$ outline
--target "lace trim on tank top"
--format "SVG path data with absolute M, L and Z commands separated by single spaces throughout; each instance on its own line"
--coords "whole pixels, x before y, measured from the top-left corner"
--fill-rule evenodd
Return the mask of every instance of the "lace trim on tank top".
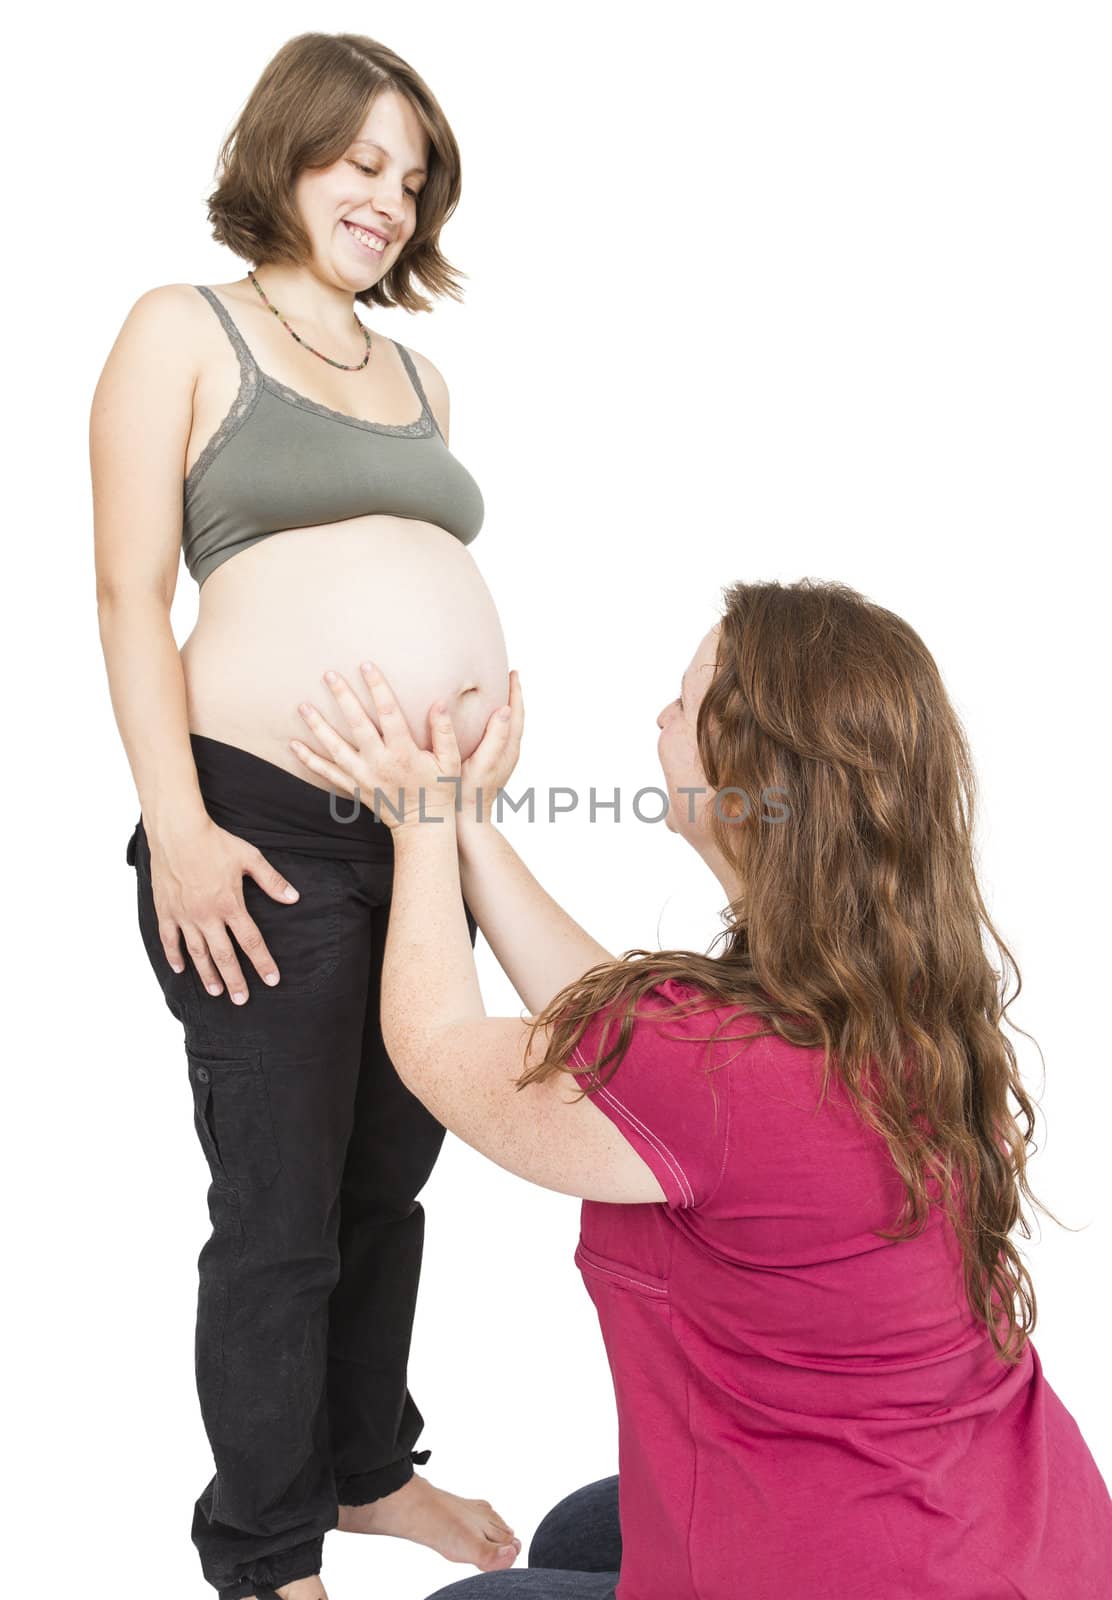
M 407 349 L 396 340 L 391 339 L 409 376 L 422 408 L 419 417 L 410 423 L 398 424 L 380 423 L 354 417 L 329 407 L 306 396 L 264 373 L 260 374 L 263 385 L 284 400 L 321 415 L 355 427 L 385 434 L 407 437 L 424 437 L 440 431 L 431 411 L 414 363 Z
M 261 374 L 263 385 L 281 399 L 322 416 L 359 428 L 385 434 L 412 437 L 421 437 L 431 434 L 435 423 L 423 395 L 421 416 L 412 422 L 403 424 L 391 424 L 371 422 L 333 409 L 304 395 L 266 374 Z
M 204 285 L 196 285 L 200 292 L 212 305 L 220 319 L 237 354 L 240 371 L 239 389 L 230 409 L 215 432 L 206 443 L 185 479 L 184 491 L 187 495 L 226 442 L 248 418 L 262 390 L 261 380 L 262 376 L 237 328 L 216 295 Z
M 230 410 L 203 449 L 186 478 L 185 493 L 198 480 L 221 448 L 247 419 L 264 388 L 284 401 L 332 420 L 367 431 L 403 437 L 427 437 L 434 432 L 443 437 L 432 413 L 414 363 L 407 349 L 396 340 L 391 340 L 397 350 L 421 404 L 421 414 L 414 421 L 402 424 L 379 423 L 355 417 L 329 407 L 280 382 L 259 368 L 223 302 L 206 285 L 195 285 L 215 310 L 237 354 L 241 374 L 239 390 Z

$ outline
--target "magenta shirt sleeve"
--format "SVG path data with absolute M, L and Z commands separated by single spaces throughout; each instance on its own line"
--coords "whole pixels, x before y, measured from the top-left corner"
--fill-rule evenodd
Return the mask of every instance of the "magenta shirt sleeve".
M 722 1018 L 711 1011 L 692 1018 L 675 1018 L 675 1005 L 698 991 L 669 978 L 635 1001 L 637 1015 L 628 1049 L 607 1081 L 589 1095 L 594 1104 L 607 1115 L 658 1178 L 670 1208 L 694 1208 L 707 1203 L 719 1186 L 728 1154 L 730 1106 L 730 1072 L 709 1070 L 724 1053 L 706 1041 Z M 604 1008 L 591 1020 L 570 1061 L 577 1084 L 586 1089 L 596 1080 L 591 1068 L 597 1056 L 617 1041 L 623 1002 Z

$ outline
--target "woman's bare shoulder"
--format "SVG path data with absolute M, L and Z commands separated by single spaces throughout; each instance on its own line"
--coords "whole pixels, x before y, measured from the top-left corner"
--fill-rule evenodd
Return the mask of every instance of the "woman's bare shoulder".
M 145 363 L 154 356 L 166 372 L 195 381 L 205 344 L 205 317 L 213 321 L 212 313 L 193 284 L 171 283 L 153 286 L 140 293 L 128 309 L 116 339 L 115 351 L 126 358 L 131 354 Z

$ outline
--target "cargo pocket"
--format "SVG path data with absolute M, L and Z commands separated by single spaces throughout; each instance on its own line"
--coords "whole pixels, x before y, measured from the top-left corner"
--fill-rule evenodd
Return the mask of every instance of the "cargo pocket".
M 192 1092 L 196 1130 L 215 1183 L 243 1192 L 268 1186 L 282 1169 L 260 1050 L 245 1050 L 235 1055 L 219 1056 L 206 1049 L 193 1048 L 186 1044 L 185 1049 Z

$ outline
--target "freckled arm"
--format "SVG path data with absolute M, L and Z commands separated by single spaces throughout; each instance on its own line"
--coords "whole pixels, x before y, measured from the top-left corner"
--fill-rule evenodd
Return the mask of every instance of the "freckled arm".
M 560 989 L 598 963 L 614 960 L 614 956 L 588 933 L 543 888 L 496 825 L 488 820 L 477 821 L 465 808 L 456 814 L 460 878 L 463 894 L 488 944 L 531 1014 L 536 1014 Z

